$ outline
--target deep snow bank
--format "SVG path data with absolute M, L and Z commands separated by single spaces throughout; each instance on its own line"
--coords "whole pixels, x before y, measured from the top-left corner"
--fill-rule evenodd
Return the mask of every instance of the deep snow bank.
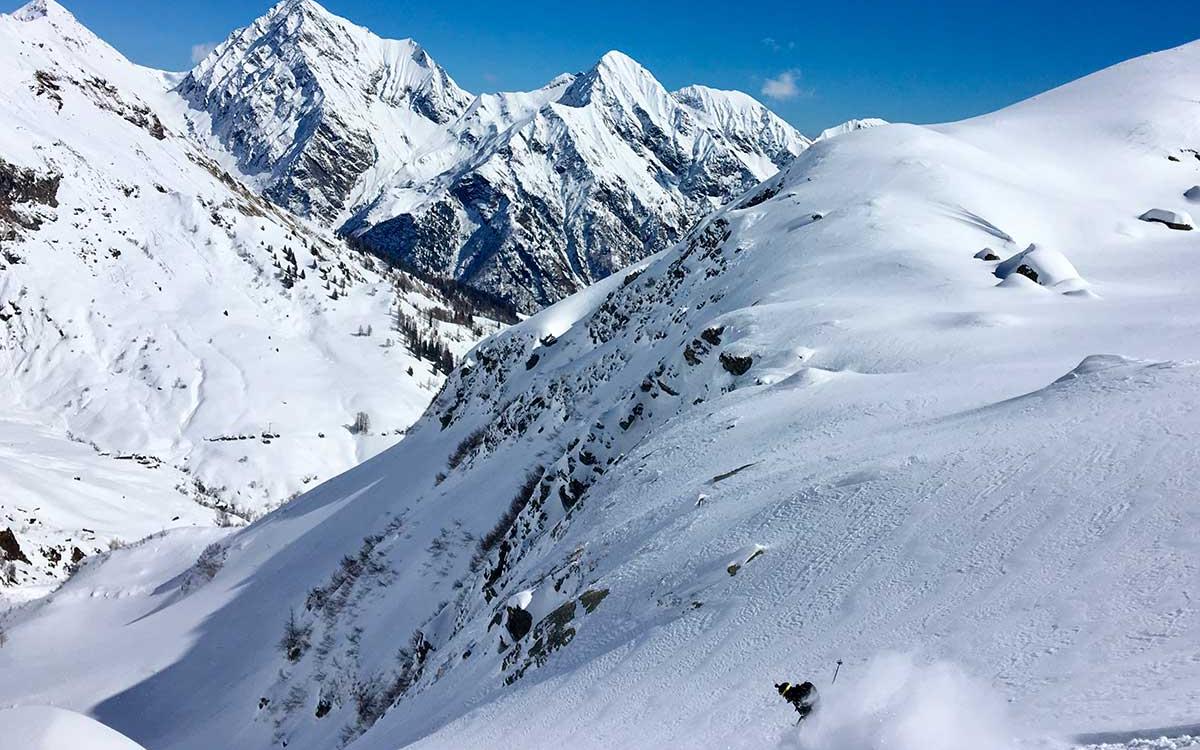
M 27 706 L 0 710 L 0 750 L 144 750 L 142 746 L 95 720 L 75 712 L 48 706 Z

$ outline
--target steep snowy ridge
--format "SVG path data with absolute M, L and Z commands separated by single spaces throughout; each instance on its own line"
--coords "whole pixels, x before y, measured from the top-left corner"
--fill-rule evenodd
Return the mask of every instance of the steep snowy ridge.
M 557 80 L 537 94 L 484 99 L 451 128 L 450 149 L 424 155 L 418 166 L 451 164 L 444 172 L 431 178 L 405 172 L 343 227 L 365 247 L 429 275 L 455 278 L 532 312 L 672 243 L 708 212 L 770 176 L 808 146 L 808 140 L 746 95 L 694 87 L 672 95 L 644 68 L 623 53 L 607 53 L 590 71 Z
M 1137 219 L 1150 208 L 1179 209 L 1200 174 L 1200 42 L 1120 65 L 992 115 L 943 126 L 888 125 L 818 142 L 748 196 L 713 213 L 674 245 L 478 344 L 403 442 L 229 537 L 183 529 L 89 563 L 48 601 L 12 614 L 0 658 L 0 703 L 51 703 L 87 712 L 145 746 L 384 750 L 399 747 L 762 747 L 987 750 L 1050 746 L 1076 733 L 1137 736 L 1142 728 L 1195 724 L 1200 623 L 1195 466 L 1200 459 L 1200 302 L 1195 233 Z M 541 108 L 524 130 L 598 128 L 609 109 L 556 102 Z M 823 708 L 798 731 L 772 683 L 802 677 L 819 681 Z M 648 123 L 673 106 L 636 89 Z
M 18 598 L 42 591 L 79 558 L 175 525 L 212 524 L 225 509 L 251 516 L 389 446 L 422 411 L 442 381 L 447 362 L 431 363 L 441 345 L 461 354 L 496 324 L 469 320 L 441 293 L 348 248 L 328 232 L 295 217 L 250 192 L 181 134 L 187 127 L 158 73 L 132 65 L 50 0 L 38 0 L 13 14 L 0 17 L 0 81 L 6 93 L 0 111 L 0 370 L 4 382 L 1 459 L 7 467 L 0 507 L 0 532 L 12 531 L 20 550 L 0 558 L 0 596 Z M 359 411 L 370 423 L 364 431 L 355 426 Z
M 744 160 L 751 171 L 764 177 L 772 174 L 811 143 L 766 107 L 743 92 L 719 90 L 694 84 L 677 91 L 672 94 L 682 103 L 709 116 L 720 128 L 720 134 L 731 144 L 739 158 Z
M 358 197 L 373 170 L 389 171 L 410 160 L 415 150 L 461 114 L 472 99 L 414 40 L 385 40 L 330 13 L 312 0 L 283 0 L 268 13 L 221 44 L 182 81 L 177 90 L 193 107 L 211 117 L 211 132 L 236 157 L 239 168 L 254 179 L 273 201 L 302 215 L 313 215 L 331 223 Z M 203 120 L 196 129 L 203 134 Z

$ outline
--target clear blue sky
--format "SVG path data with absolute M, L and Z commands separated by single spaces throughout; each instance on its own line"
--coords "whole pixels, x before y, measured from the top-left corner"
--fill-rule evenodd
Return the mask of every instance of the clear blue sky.
M 763 100 L 809 135 L 851 117 L 877 116 L 894 121 L 938 122 L 987 112 L 1124 59 L 1200 38 L 1200 14 L 1195 1 L 1158 0 L 1151 13 L 1146 3 L 1099 0 L 1084 2 L 969 0 L 939 3 L 854 0 L 811 3 L 758 0 L 751 2 L 685 2 L 674 0 L 611 0 L 607 2 L 543 2 L 539 0 L 423 0 L 323 0 L 324 7 L 384 36 L 416 38 L 470 92 L 535 88 L 559 73 L 586 69 L 607 49 L 620 49 L 646 65 L 669 89 L 693 83 L 744 90 Z M 61 0 L 79 19 L 137 63 L 176 70 L 189 68 L 193 45 L 215 42 L 267 10 L 272 0 Z M 762 93 L 769 80 L 780 97 L 772 99 Z

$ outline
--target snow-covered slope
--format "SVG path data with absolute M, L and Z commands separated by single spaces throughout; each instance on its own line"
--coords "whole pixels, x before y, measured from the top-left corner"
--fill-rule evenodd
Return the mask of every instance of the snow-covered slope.
M 332 221 L 362 192 L 361 179 L 370 184 L 368 172 L 393 170 L 411 159 L 416 149 L 462 113 L 472 99 L 414 40 L 385 40 L 329 12 L 311 0 L 282 0 L 264 16 L 233 34 L 185 77 L 176 90 L 196 110 L 205 114 L 195 131 L 201 137 L 212 134 L 235 157 L 240 170 L 250 176 L 271 200 L 300 214 Z
M 480 100 L 417 160 L 343 227 L 370 250 L 427 274 L 458 279 L 531 312 L 673 243 L 699 218 L 775 172 L 807 147 L 809 141 L 748 95 L 695 86 L 670 94 L 646 69 L 624 54 L 610 51 L 590 71 L 558 79 L 533 95 L 503 95 Z
M 0 726 L 4 726 L 4 735 L 0 742 L 0 747 L 25 750 L 141 750 L 141 746 L 94 720 L 74 712 L 48 706 L 31 706 L 0 710 Z
M 717 140 L 723 140 L 737 158 L 742 161 L 753 174 L 765 177 L 773 174 L 807 146 L 809 141 L 766 107 L 741 91 L 719 90 L 699 85 L 692 85 L 674 92 L 673 96 L 683 104 L 705 115 L 716 126 L 711 128 Z
M 1137 220 L 1148 209 L 1180 210 L 1200 174 L 1200 42 L 1120 65 L 995 114 L 952 125 L 877 127 L 815 144 L 781 174 L 708 218 L 680 243 L 479 344 L 404 441 L 227 539 L 199 530 L 174 531 L 89 564 L 49 600 L 8 617 L 0 703 L 54 703 L 85 711 L 150 748 L 496 747 L 775 747 L 925 750 L 999 750 L 1074 735 L 1135 737 L 1148 727 L 1194 727 L 1200 688 L 1196 466 L 1200 459 L 1200 274 L 1195 233 Z M 825 693 L 821 709 L 798 731 L 772 683 L 809 678 Z
M 0 531 L 10 528 L 24 548 L 15 577 L 24 585 L 59 575 L 77 544 L 88 556 L 117 537 L 125 541 L 180 523 L 213 522 L 216 511 L 196 507 L 187 497 L 247 514 L 259 512 L 397 442 L 401 432 L 422 412 L 444 375 L 413 355 L 413 343 L 392 329 L 398 310 L 460 354 L 496 325 L 457 318 L 444 295 L 349 249 L 341 242 L 251 193 L 179 133 L 185 125 L 159 74 L 133 65 L 50 0 L 36 0 L 0 22 L 0 292 L 0 410 L 4 413 L 2 460 L 47 467 L 47 473 L 15 472 L 4 477 L 11 491 L 0 497 Z M 370 429 L 350 434 L 358 412 L 366 413 Z M 130 496 L 122 523 L 118 499 Z

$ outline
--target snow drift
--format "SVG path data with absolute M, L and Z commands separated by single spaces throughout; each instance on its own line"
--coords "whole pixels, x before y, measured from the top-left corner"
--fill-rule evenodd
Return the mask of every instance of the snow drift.
M 47 706 L 29 706 L 0 710 L 0 724 L 3 728 L 3 735 L 0 739 L 0 747 L 25 750 L 143 750 L 141 746 L 94 720 L 74 712 Z

